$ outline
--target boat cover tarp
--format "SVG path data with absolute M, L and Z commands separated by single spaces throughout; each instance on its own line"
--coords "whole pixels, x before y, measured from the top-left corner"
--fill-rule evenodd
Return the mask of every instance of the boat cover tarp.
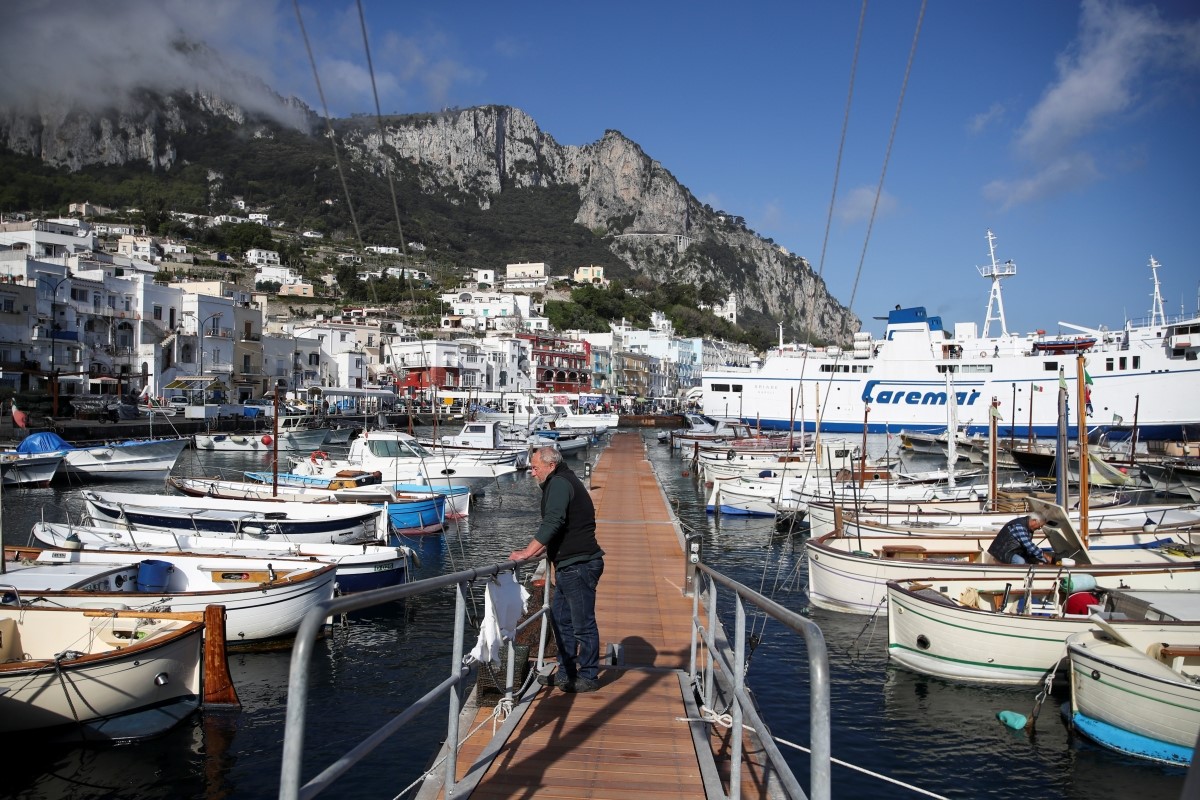
M 40 432 L 31 434 L 21 441 L 16 450 L 19 454 L 45 454 L 76 449 L 71 445 L 53 432 Z

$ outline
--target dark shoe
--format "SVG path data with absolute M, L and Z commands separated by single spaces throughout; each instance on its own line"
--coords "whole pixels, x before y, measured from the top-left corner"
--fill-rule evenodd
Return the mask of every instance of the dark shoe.
M 550 674 L 538 674 L 537 681 L 541 686 L 551 686 L 559 688 L 560 690 L 567 691 L 567 687 L 569 682 L 563 672 L 560 670 Z
M 563 692 L 574 693 L 587 693 L 597 691 L 600 687 L 598 680 L 579 676 L 571 683 L 563 687 Z

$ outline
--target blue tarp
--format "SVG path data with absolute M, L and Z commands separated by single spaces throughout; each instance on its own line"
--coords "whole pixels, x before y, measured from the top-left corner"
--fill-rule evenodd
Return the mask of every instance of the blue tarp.
M 28 435 L 17 447 L 16 452 L 24 454 L 43 454 L 75 449 L 74 447 L 53 432 L 41 432 Z
M 263 409 L 249 406 L 243 406 L 243 416 L 245 417 L 252 418 L 257 417 L 263 414 Z

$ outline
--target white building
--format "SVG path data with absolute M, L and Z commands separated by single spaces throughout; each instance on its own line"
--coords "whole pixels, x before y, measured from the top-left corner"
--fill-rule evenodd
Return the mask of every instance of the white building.
M 506 275 L 503 288 L 508 291 L 537 291 L 544 290 L 547 285 L 547 279 L 545 271 L 545 264 L 541 262 L 510 264 L 506 266 Z
M 256 283 L 261 282 L 271 282 L 278 283 L 282 286 L 296 285 L 302 283 L 302 278 L 296 271 L 289 267 L 284 267 L 277 265 L 272 266 L 261 266 L 256 269 Z
M 245 263 L 257 266 L 276 266 L 280 264 L 280 257 L 277 251 L 258 248 L 253 248 L 246 251 L 245 256 Z

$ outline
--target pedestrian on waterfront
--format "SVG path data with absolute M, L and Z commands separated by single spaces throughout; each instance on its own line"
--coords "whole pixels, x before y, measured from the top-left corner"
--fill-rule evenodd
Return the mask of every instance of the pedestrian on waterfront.
M 989 547 L 988 552 L 1000 563 L 1022 564 L 1031 563 L 1050 563 L 1048 559 L 1039 547 L 1034 544 L 1032 534 L 1045 526 L 1045 517 L 1036 511 L 1026 515 L 1015 518 L 1004 525 L 998 533 Z
M 538 676 L 543 685 L 553 684 L 566 692 L 579 693 L 596 691 L 599 687 L 598 678 L 600 640 L 595 613 L 596 589 L 604 569 L 603 552 L 595 537 L 595 510 L 589 492 L 579 479 L 563 462 L 561 453 L 554 447 L 547 446 L 536 450 L 530 460 L 530 468 L 542 488 L 541 525 L 526 548 L 510 553 L 510 560 L 521 561 L 546 555 L 553 568 L 553 593 L 551 607 L 551 624 L 557 646 L 558 671 L 553 677 Z

